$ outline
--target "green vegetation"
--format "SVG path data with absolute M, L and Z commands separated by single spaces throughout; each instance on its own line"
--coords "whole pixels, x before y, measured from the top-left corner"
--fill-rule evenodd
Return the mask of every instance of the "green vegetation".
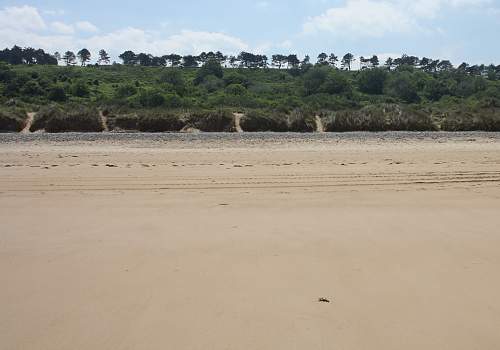
M 237 56 L 225 56 L 221 53 L 203 53 L 198 56 L 167 55 L 160 57 L 127 51 L 120 56 L 124 64 L 109 65 L 109 55 L 102 49 L 97 56 L 99 64 L 89 64 L 93 54 L 83 48 L 77 54 L 71 53 L 49 55 L 40 50 L 15 47 L 0 52 L 0 83 L 0 105 L 7 106 L 0 109 L 0 131 L 17 131 L 23 128 L 25 118 L 20 110 L 39 111 L 30 130 L 44 129 L 48 131 L 100 131 L 102 127 L 97 110 L 108 111 L 108 129 L 113 130 L 137 130 L 154 132 L 177 131 L 187 126 L 204 131 L 234 131 L 232 112 L 242 112 L 241 127 L 246 131 L 285 131 L 308 132 L 316 130 L 315 115 L 321 115 L 327 131 L 382 130 L 475 130 L 500 131 L 500 66 L 471 66 L 464 64 L 454 68 L 450 62 L 404 55 L 399 58 L 389 59 L 381 66 L 376 56 L 359 59 L 360 70 L 353 69 L 358 63 L 352 53 L 342 56 L 319 54 L 316 64 L 312 64 L 308 56 L 301 60 L 295 55 L 273 55 L 270 64 L 266 55 L 256 55 L 244 52 Z M 58 60 L 65 62 L 65 66 L 56 66 Z
M 0 108 L 0 131 L 20 132 L 24 128 L 26 116 L 26 112 L 22 109 L 9 107 Z
M 43 129 L 49 132 L 99 132 L 103 130 L 98 110 L 92 107 L 74 106 L 64 110 L 55 106 L 48 106 L 50 107 L 43 108 L 38 112 L 30 129 L 32 131 Z

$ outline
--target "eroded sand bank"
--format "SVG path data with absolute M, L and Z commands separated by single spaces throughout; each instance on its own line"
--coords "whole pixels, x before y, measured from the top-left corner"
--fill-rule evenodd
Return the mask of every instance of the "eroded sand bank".
M 0 349 L 414 349 L 499 349 L 500 339 L 500 141 L 476 137 L 450 141 L 412 140 L 326 143 L 242 145 L 236 141 L 190 148 L 184 143 L 150 147 L 147 143 L 71 142 L 29 142 L 0 144 Z M 317 298 L 328 298 L 331 303 L 320 303 Z

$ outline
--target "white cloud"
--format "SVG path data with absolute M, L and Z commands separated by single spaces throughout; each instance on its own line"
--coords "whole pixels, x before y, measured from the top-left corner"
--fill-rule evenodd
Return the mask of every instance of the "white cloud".
M 130 27 L 102 35 L 95 35 L 83 41 L 90 47 L 101 48 L 106 48 L 116 52 L 128 49 L 139 52 L 146 52 L 157 55 L 170 53 L 174 52 L 182 54 L 188 54 L 199 53 L 203 51 L 215 51 L 219 50 L 226 53 L 234 53 L 248 49 L 248 45 L 240 39 L 223 33 L 213 32 L 205 32 L 184 30 L 177 34 L 174 34 L 164 38 L 156 33 L 145 31 L 141 29 Z
M 75 27 L 79 30 L 86 32 L 98 32 L 99 30 L 95 25 L 87 21 L 80 21 L 75 24 Z
M 22 46 L 40 47 L 50 52 L 58 51 L 63 52 L 67 50 L 77 51 L 83 47 L 89 48 L 94 54 L 100 49 L 105 49 L 115 57 L 122 52 L 129 49 L 138 52 L 145 52 L 157 55 L 172 53 L 187 54 L 197 54 L 203 51 L 221 51 L 228 54 L 235 54 L 243 50 L 250 50 L 249 45 L 239 38 L 220 32 L 211 32 L 184 30 L 170 35 L 166 35 L 156 32 L 131 27 L 120 29 L 106 33 L 96 33 L 100 30 L 92 23 L 85 21 L 79 21 L 73 25 L 58 21 L 54 21 L 47 25 L 37 9 L 29 6 L 7 7 L 0 10 L 0 47 L 10 47 L 16 44 Z M 94 34 L 87 37 L 78 36 L 78 32 L 89 32 Z
M 5 29 L 12 29 L 24 31 L 25 30 L 40 30 L 46 28 L 46 24 L 36 8 L 29 6 L 22 6 L 20 7 L 7 7 L 0 11 L 0 28 Z
M 63 23 L 64 22 L 54 21 L 56 22 L 52 22 L 51 25 L 52 30 L 58 33 L 63 34 L 72 34 L 74 33 L 74 29 L 73 26 Z
M 331 8 L 322 14 L 317 16 L 308 18 L 303 25 L 303 33 L 308 34 L 324 31 L 340 36 L 355 37 L 380 37 L 388 33 L 405 33 L 413 31 L 434 32 L 424 26 L 421 21 L 436 18 L 446 8 L 457 9 L 457 8 L 482 6 L 491 3 L 491 0 L 369 0 L 346 0 L 343 5 Z
M 207 32 L 183 30 L 181 33 L 173 35 L 167 38 L 163 44 L 164 45 L 172 50 L 177 50 L 180 52 L 198 53 L 204 51 L 221 51 L 227 53 L 237 53 L 243 50 L 248 50 L 249 48 L 247 44 L 240 39 L 220 32 Z
M 416 28 L 416 24 L 411 17 L 392 3 L 388 1 L 362 0 L 348 0 L 344 7 L 331 8 L 323 14 L 308 19 L 303 28 L 305 33 L 312 33 L 320 31 L 325 31 L 341 35 L 354 36 L 364 36 L 379 37 L 389 32 L 406 32 Z
M 61 9 L 56 9 L 58 10 L 45 10 L 44 9 L 43 14 L 51 16 L 61 16 L 65 14 L 65 11 Z

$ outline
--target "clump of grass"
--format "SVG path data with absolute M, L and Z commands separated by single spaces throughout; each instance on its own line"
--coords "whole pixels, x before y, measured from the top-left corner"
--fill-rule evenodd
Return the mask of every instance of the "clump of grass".
M 137 127 L 138 130 L 144 132 L 171 132 L 180 131 L 185 125 L 180 115 L 172 112 L 158 112 L 154 113 L 149 113 L 142 115 L 138 116 Z M 127 120 L 123 120 L 123 123 L 128 123 L 132 124 L 133 120 L 129 119 Z
M 34 120 L 29 130 L 32 132 L 39 130 L 45 129 L 48 120 L 54 118 L 61 118 L 65 115 L 61 108 L 56 106 L 52 105 L 50 106 L 41 107 L 39 111 L 35 114 Z
M 138 130 L 138 125 L 139 117 L 135 114 L 129 114 L 113 115 L 111 114 L 107 116 L 107 121 L 109 130 Z
M 289 130 L 295 132 L 314 132 L 316 129 L 316 125 L 315 116 L 311 112 L 298 109 L 294 109 L 291 113 L 289 117 Z
M 65 111 L 56 106 L 42 107 L 36 115 L 33 123 L 30 129 L 32 131 L 43 129 L 48 132 L 56 133 L 61 132 L 99 132 L 103 130 L 98 111 L 94 108 L 80 106 L 71 108 L 69 111 Z
M 500 108 L 493 106 L 478 106 L 471 108 L 463 107 L 457 110 L 444 113 L 444 117 L 441 124 L 441 129 L 445 131 L 468 131 L 472 130 L 483 131 L 500 131 Z
M 0 132 L 18 132 L 22 130 L 25 124 L 26 117 L 26 113 L 22 110 L 17 108 L 2 108 L 0 111 Z
M 54 133 L 61 132 L 99 132 L 103 131 L 103 128 L 97 108 L 83 107 L 76 108 L 48 119 L 45 127 L 45 131 Z
M 286 114 L 279 112 L 266 112 L 259 110 L 249 110 L 241 119 L 240 124 L 243 130 L 249 132 L 262 132 L 267 131 L 280 132 L 284 132 L 288 131 L 288 117 Z
M 234 131 L 233 118 L 232 114 L 226 110 L 217 110 L 215 111 L 194 111 L 189 114 L 187 120 L 189 125 L 193 127 L 202 131 L 209 132 L 223 132 Z
M 325 127 L 326 131 L 338 132 L 353 131 L 436 131 L 437 127 L 432 118 L 431 114 L 407 108 L 403 108 L 395 104 L 382 104 L 380 105 L 373 105 L 367 106 L 359 110 L 347 110 L 335 112 L 329 112 L 323 113 L 323 120 L 325 120 Z

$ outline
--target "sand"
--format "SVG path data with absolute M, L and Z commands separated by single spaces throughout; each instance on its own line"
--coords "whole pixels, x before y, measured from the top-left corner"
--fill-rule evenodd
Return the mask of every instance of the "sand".
M 26 349 L 274 349 L 499 349 L 500 341 L 500 140 L 476 138 L 441 142 L 422 140 L 324 143 L 251 145 L 226 142 L 221 147 L 170 143 L 165 147 L 101 142 L 29 142 L 0 144 L 0 349 Z

